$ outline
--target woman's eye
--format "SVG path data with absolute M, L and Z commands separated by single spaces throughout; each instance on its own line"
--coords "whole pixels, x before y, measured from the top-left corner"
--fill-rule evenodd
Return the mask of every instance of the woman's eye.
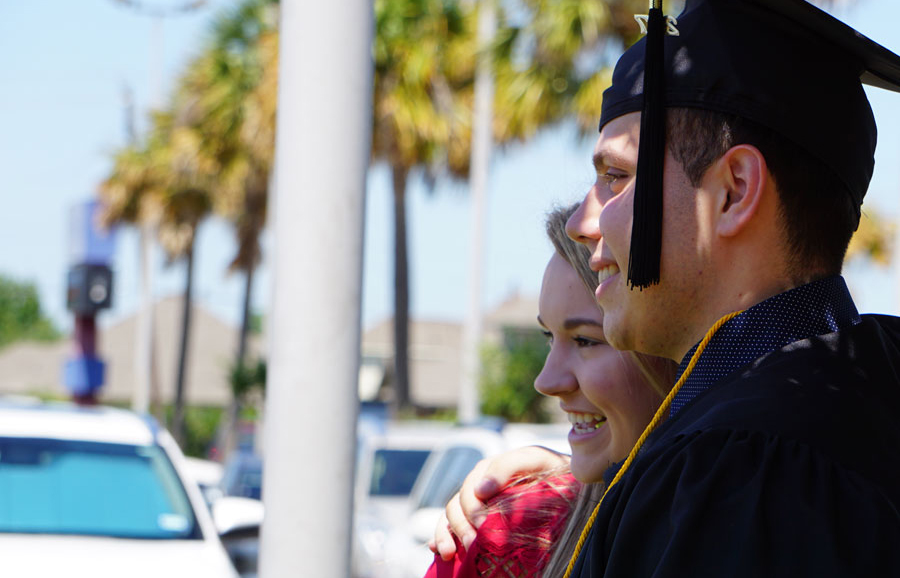
M 583 337 L 574 337 L 573 340 L 578 347 L 590 347 L 595 346 L 600 344 L 600 342 L 596 340 Z
M 553 339 L 552 337 L 552 333 L 549 331 L 547 331 L 546 330 L 541 332 L 547 341 L 548 344 L 552 344 Z

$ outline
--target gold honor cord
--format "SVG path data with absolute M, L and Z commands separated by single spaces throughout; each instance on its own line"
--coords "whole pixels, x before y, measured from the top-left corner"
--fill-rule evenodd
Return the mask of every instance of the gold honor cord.
M 581 533 L 563 578 L 570 578 L 576 561 L 583 547 L 592 526 L 597 516 L 603 500 L 611 488 L 618 483 L 634 460 L 638 452 L 649 435 L 665 418 L 668 413 L 673 399 L 695 367 L 702 353 L 713 336 L 723 324 L 744 311 L 736 311 L 728 314 L 721 318 L 710 328 L 692 356 L 686 369 L 664 400 L 654 416 L 641 435 L 623 464 L 597 504 Z

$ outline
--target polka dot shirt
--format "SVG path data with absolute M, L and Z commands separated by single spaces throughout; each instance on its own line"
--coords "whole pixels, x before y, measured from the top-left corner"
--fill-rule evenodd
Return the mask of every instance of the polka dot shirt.
M 860 323 L 860 317 L 843 278 L 835 276 L 808 284 L 774 296 L 748 309 L 723 325 L 710 341 L 694 369 L 673 400 L 670 415 L 674 415 L 695 397 L 723 378 L 760 357 L 795 341 L 833 332 Z M 682 360 L 678 373 L 679 377 L 683 374 L 697 346 L 696 344 Z

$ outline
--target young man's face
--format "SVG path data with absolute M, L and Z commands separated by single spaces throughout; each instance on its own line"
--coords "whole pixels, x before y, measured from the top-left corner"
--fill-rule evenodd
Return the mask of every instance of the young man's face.
M 587 245 L 592 251 L 591 266 L 598 274 L 600 283 L 596 292 L 597 301 L 604 311 L 604 331 L 609 342 L 616 347 L 680 360 L 685 340 L 690 339 L 690 316 L 697 308 L 711 271 L 705 270 L 708 237 L 697 216 L 705 211 L 697 204 L 698 194 L 676 160 L 667 151 L 664 174 L 662 250 L 660 268 L 661 282 L 642 290 L 629 288 L 627 276 L 632 224 L 632 210 L 640 128 L 640 113 L 630 113 L 605 124 L 596 145 L 593 158 L 598 177 L 578 210 L 569 221 L 566 229 L 574 239 Z

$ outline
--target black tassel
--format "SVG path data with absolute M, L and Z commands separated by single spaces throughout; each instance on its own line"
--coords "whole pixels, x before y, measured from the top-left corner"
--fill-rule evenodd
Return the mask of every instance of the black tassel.
M 665 80 L 663 47 L 666 24 L 661 8 L 653 7 L 649 12 L 645 51 L 643 102 L 640 137 L 633 210 L 633 224 L 628 271 L 628 280 L 631 287 L 644 288 L 660 282 L 660 270 L 662 215 L 663 168 L 665 152 L 666 120 L 664 104 L 664 84 Z

